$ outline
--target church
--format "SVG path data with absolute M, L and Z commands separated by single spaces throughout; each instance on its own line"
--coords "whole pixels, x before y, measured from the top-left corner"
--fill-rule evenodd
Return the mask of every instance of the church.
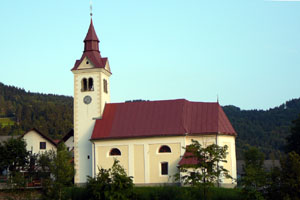
M 77 185 L 87 183 L 87 176 L 95 177 L 100 168 L 111 168 L 114 159 L 118 159 L 128 175 L 133 177 L 133 184 L 140 185 L 175 184 L 174 175 L 179 172 L 178 168 L 180 164 L 184 162 L 183 158 L 185 147 L 192 143 L 192 140 L 197 140 L 204 146 L 215 144 L 222 146 L 228 145 L 227 163 L 222 164 L 229 172 L 233 179 L 221 179 L 221 185 L 225 187 L 234 187 L 236 176 L 236 160 L 235 139 L 237 135 L 235 131 L 219 103 L 193 102 L 183 99 L 152 101 L 135 101 L 120 103 L 110 103 L 110 78 L 112 74 L 108 58 L 102 57 L 99 48 L 99 41 L 91 19 L 90 25 L 84 41 L 84 50 L 80 59 L 76 61 L 71 70 L 74 76 L 74 161 L 76 173 L 74 180 Z

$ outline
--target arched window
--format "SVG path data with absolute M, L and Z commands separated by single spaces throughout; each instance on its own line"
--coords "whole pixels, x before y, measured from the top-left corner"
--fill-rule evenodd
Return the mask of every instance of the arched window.
M 169 146 L 165 145 L 161 146 L 159 149 L 159 153 L 171 153 L 171 150 Z
M 121 156 L 121 151 L 117 148 L 112 148 L 110 151 L 109 155 L 112 156 Z
M 83 78 L 81 82 L 81 91 L 87 91 L 87 79 L 85 78 Z
M 91 78 L 89 78 L 88 81 L 88 89 L 89 91 L 93 91 L 94 89 L 93 83 L 93 79 Z

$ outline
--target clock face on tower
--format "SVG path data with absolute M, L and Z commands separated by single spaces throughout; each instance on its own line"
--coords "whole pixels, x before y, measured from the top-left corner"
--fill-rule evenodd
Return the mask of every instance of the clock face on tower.
M 90 104 L 92 100 L 92 98 L 91 97 L 87 95 L 87 96 L 84 97 L 83 102 L 86 104 Z

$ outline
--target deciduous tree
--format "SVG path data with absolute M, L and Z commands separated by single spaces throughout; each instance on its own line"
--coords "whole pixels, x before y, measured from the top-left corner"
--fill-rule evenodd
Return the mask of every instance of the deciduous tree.
M 264 199 L 263 194 L 264 187 L 266 186 L 266 175 L 267 175 L 264 168 L 263 169 L 264 159 L 264 154 L 260 152 L 257 148 L 253 147 L 249 147 L 249 149 L 245 151 L 244 152 L 244 157 L 245 165 L 243 166 L 244 174 L 244 175 L 241 181 L 243 188 L 243 193 L 245 194 L 246 198 L 250 200 L 259 199 Z
M 206 147 L 202 147 L 202 146 L 197 140 L 192 140 L 192 144 L 186 147 L 186 153 L 185 159 L 191 159 L 197 162 L 196 163 L 188 164 L 184 164 L 180 166 L 180 174 L 177 174 L 177 180 L 179 179 L 186 185 L 199 186 L 203 188 L 205 198 L 207 195 L 207 190 L 215 184 L 219 182 L 221 178 L 232 178 L 229 174 L 228 170 L 223 167 L 222 164 L 227 162 L 226 158 L 228 146 L 224 146 L 222 147 L 215 144 L 210 145 Z

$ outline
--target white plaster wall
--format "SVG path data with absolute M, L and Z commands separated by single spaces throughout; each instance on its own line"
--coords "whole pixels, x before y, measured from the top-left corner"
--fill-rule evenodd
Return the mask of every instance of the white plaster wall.
M 93 170 L 98 174 L 98 167 L 108 168 L 107 163 L 112 163 L 107 156 L 98 156 L 104 152 L 96 152 L 100 150 L 106 149 L 108 154 L 109 149 L 113 148 L 117 148 L 120 146 L 127 146 L 128 149 L 127 154 L 122 153 L 122 159 L 120 163 L 125 169 L 129 176 L 135 176 L 135 167 L 138 164 L 135 164 L 134 155 L 135 155 L 134 148 L 135 145 L 139 145 L 143 146 L 143 150 L 144 154 L 143 159 L 144 176 L 134 178 L 133 180 L 136 184 L 135 179 L 140 180 L 144 180 L 144 182 L 137 181 L 140 183 L 158 183 L 173 182 L 173 178 L 168 177 L 177 173 L 177 165 L 179 161 L 185 150 L 181 147 L 185 146 L 185 136 L 175 136 L 173 137 L 158 137 L 142 138 L 130 139 L 108 140 L 99 140 L 93 141 L 95 144 L 95 161 L 93 166 Z M 155 165 L 159 166 L 161 161 L 165 160 L 169 162 L 169 176 L 162 177 L 156 167 L 153 168 L 149 165 Z M 157 147 L 161 145 L 168 145 L 174 148 L 173 149 L 171 154 L 159 155 L 157 153 Z M 150 159 L 159 156 L 157 157 L 162 157 L 167 156 L 166 158 Z M 122 162 L 125 158 L 127 162 L 123 164 Z M 156 149 L 153 152 L 153 146 Z M 176 152 L 176 158 L 174 156 Z
M 92 144 L 90 140 L 95 123 L 95 119 L 101 117 L 105 104 L 103 103 L 104 99 L 109 104 L 109 89 L 108 94 L 104 94 L 102 86 L 102 77 L 106 77 L 109 84 L 109 78 L 110 74 L 106 70 L 102 69 L 91 68 L 87 69 L 77 70 L 73 71 L 74 75 L 74 160 L 76 173 L 75 178 L 75 183 L 79 184 L 87 182 L 87 176 L 92 176 Z M 81 91 L 81 80 L 84 78 L 93 78 L 94 91 Z M 86 95 L 90 95 L 93 101 L 89 104 L 84 104 L 83 100 Z M 82 64 L 86 65 L 86 62 L 82 62 Z
M 66 146 L 69 150 L 70 152 L 74 147 L 74 138 L 72 135 L 71 138 L 70 136 L 66 142 L 65 140 L 65 144 Z
M 230 156 L 230 162 L 224 164 L 224 167 L 229 170 L 230 174 L 231 175 L 233 179 L 232 180 L 228 179 L 226 180 L 222 180 L 226 183 L 231 183 L 236 184 L 235 180 L 237 179 L 237 175 L 236 158 L 236 154 L 235 137 L 233 136 L 229 136 L 221 135 L 223 136 L 218 136 L 218 145 L 222 146 L 226 145 L 230 148 L 228 148 L 229 151 L 227 156 Z
M 23 138 L 26 142 L 27 146 L 26 147 L 27 151 L 32 151 L 33 154 L 37 154 L 42 153 L 46 151 L 52 150 L 56 151 L 56 146 L 54 145 L 50 142 L 35 131 L 33 130 L 31 130 L 23 136 Z M 40 142 L 46 142 L 46 149 L 40 149 Z
M 109 168 L 112 163 L 111 158 L 102 155 L 107 154 L 111 148 L 126 147 L 126 151 L 122 152 L 122 159 L 120 159 L 120 163 L 125 169 L 129 176 L 134 176 L 133 183 L 142 183 L 149 184 L 174 182 L 172 176 L 178 172 L 177 165 L 185 151 L 182 147 L 185 147 L 190 144 L 192 139 L 199 141 L 203 146 L 207 146 L 216 143 L 216 135 L 208 135 L 204 136 L 185 136 L 163 137 L 158 137 L 127 139 L 101 140 L 93 141 L 95 145 L 94 149 L 94 158 L 93 169 L 95 173 L 98 173 L 98 167 Z M 225 166 L 230 172 L 230 174 L 235 180 L 236 176 L 236 168 L 235 145 L 235 136 L 222 136 L 218 135 L 218 145 L 222 146 L 226 145 L 230 146 L 228 154 L 230 162 Z M 159 166 L 161 161 L 165 161 L 169 162 L 169 176 L 164 176 L 160 175 Z M 171 154 L 159 155 L 156 151 L 160 145 L 169 145 L 172 150 Z M 138 156 L 139 161 L 136 161 L 134 156 L 136 155 L 134 146 L 138 146 L 142 147 L 143 156 Z M 235 185 L 231 179 L 223 179 L 222 183 L 230 184 L 233 188 Z M 134 169 L 139 166 L 143 167 L 144 175 L 138 175 L 142 173 L 134 173 L 140 170 L 139 168 Z M 143 162 L 142 166 L 136 163 L 142 160 Z

